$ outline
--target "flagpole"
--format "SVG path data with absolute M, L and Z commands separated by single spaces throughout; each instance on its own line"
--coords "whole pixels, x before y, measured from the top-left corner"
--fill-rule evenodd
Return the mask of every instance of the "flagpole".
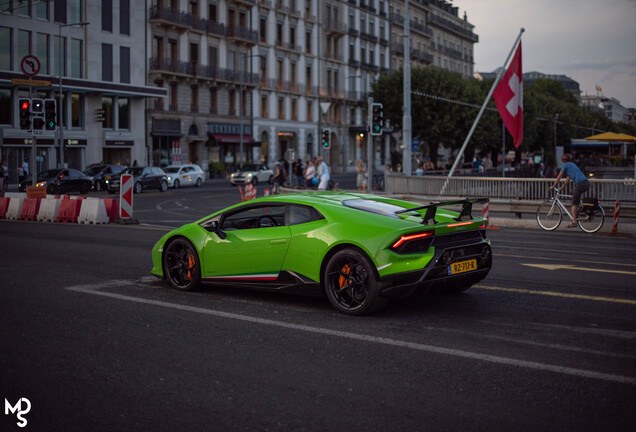
M 521 28 L 518 36 L 502 68 L 499 72 L 478 114 L 460 150 L 444 184 L 440 192 L 441 196 L 444 192 L 455 170 L 459 161 L 463 154 L 482 115 L 490 99 L 506 68 L 506 66 L 510 60 L 518 44 L 525 29 Z

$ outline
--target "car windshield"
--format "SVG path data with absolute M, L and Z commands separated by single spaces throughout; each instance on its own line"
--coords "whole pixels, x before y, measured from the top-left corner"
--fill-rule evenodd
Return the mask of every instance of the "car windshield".
M 143 170 L 143 167 L 132 167 L 127 169 L 122 173 L 130 174 L 134 176 L 138 176 L 142 174 Z
M 163 171 L 166 173 L 177 173 L 181 167 L 169 167 L 171 166 L 163 168 Z
M 47 179 L 56 177 L 59 174 L 60 170 L 58 169 L 51 169 L 42 172 L 37 176 L 40 178 L 42 178 Z
M 104 167 L 102 166 L 93 166 L 95 167 L 91 167 L 83 171 L 84 173 L 85 174 L 89 176 L 93 176 L 101 172 Z
M 348 200 L 341 202 L 345 206 L 386 216 L 396 218 L 401 218 L 395 213 L 406 208 L 398 206 L 395 205 L 377 201 L 362 199 L 354 199 L 352 200 Z
M 243 171 L 259 171 L 260 167 L 261 166 L 257 165 L 251 164 L 252 165 L 248 165 L 244 166 Z

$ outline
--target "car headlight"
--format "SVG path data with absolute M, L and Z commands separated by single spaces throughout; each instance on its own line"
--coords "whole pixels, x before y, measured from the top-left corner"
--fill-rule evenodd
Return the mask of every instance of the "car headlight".
M 234 178 L 235 177 L 235 173 L 232 173 L 231 176 L 231 178 Z
M 250 178 L 254 175 L 252 173 L 248 173 L 246 177 L 249 178 Z
M 44 186 L 46 185 L 46 181 L 42 182 L 40 182 L 35 185 L 38 187 Z
M 168 175 L 167 180 L 171 181 L 169 180 L 172 180 L 172 178 L 173 177 L 169 176 Z

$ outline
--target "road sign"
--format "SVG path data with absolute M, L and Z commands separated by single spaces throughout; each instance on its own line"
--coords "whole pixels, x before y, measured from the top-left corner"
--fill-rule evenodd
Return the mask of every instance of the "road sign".
M 122 174 L 120 180 L 120 218 L 132 218 L 133 210 L 133 176 L 129 174 Z
M 16 78 L 12 79 L 12 84 L 16 85 L 31 86 L 46 87 L 51 86 L 51 81 L 49 80 L 43 80 L 25 79 L 21 79 Z
M 23 57 L 21 61 L 21 68 L 24 73 L 28 76 L 32 76 L 37 75 L 40 69 L 40 63 L 37 57 L 32 55 L 28 55 Z

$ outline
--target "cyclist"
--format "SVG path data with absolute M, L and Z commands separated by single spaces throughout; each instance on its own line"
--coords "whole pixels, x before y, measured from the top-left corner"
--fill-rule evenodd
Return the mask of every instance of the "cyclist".
M 572 195 L 572 213 L 573 221 L 566 227 L 571 228 L 577 226 L 577 215 L 579 206 L 581 202 L 581 195 L 589 190 L 589 183 L 586 177 L 582 172 L 572 161 L 572 156 L 566 152 L 562 157 L 563 165 L 552 187 L 554 189 L 564 175 L 567 177 L 563 185 L 558 190 L 563 190 L 571 180 L 574 184 Z

